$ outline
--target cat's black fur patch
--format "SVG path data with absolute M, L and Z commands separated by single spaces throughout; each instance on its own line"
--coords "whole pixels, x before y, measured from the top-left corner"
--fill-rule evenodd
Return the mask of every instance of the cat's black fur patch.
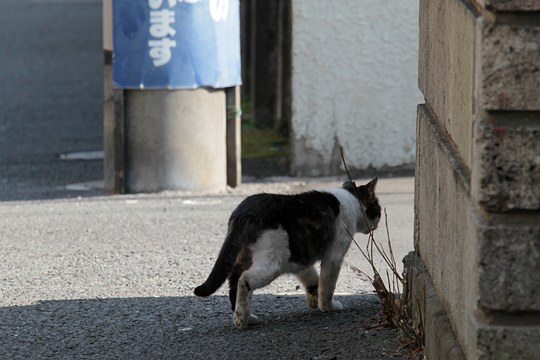
M 231 219 L 238 223 L 250 223 L 257 226 L 261 232 L 268 229 L 277 229 L 280 225 L 289 234 L 289 249 L 291 253 L 290 261 L 302 265 L 310 265 L 321 259 L 324 251 L 333 238 L 335 229 L 335 223 L 340 211 L 340 204 L 338 199 L 330 193 L 313 191 L 294 195 L 260 194 L 251 196 L 244 200 L 232 214 Z M 256 236 L 246 240 L 255 242 Z
M 237 274 L 236 281 L 242 273 L 251 266 L 251 254 L 246 254 L 247 250 L 242 248 L 244 238 L 256 237 L 258 227 L 248 224 L 242 224 L 242 226 L 235 224 L 232 218 L 229 221 L 229 226 L 227 236 L 212 270 L 206 281 L 194 290 L 195 295 L 200 296 L 208 296 L 216 291 L 223 283 L 227 278 Z M 233 267 L 239 253 L 244 254 L 245 261 Z M 234 288 L 238 285 L 234 282 Z M 236 297 L 236 293 L 234 293 L 233 297 Z

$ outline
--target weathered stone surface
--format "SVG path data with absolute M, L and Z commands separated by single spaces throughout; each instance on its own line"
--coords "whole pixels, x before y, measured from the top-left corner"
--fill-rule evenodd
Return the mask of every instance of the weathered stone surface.
M 475 22 L 476 13 L 458 0 L 435 1 L 429 0 L 420 0 L 420 7 L 419 75 L 419 86 L 426 100 L 451 136 L 467 165 L 471 164 L 470 142 L 473 102 L 473 86 Z
M 485 110 L 540 110 L 540 27 L 525 27 L 516 25 L 498 24 L 482 21 L 482 30 L 481 60 L 482 64 L 481 77 L 482 95 L 481 104 Z
M 294 155 L 291 161 L 291 172 L 293 176 L 327 176 L 338 173 L 342 162 L 339 149 L 339 144 L 337 143 L 337 139 L 334 139 L 333 148 L 330 154 L 326 154 L 323 156 L 319 150 L 310 145 L 310 140 L 304 137 L 300 137 L 293 142 L 292 147 L 293 153 Z
M 479 280 L 479 303 L 487 309 L 510 311 L 540 311 L 540 216 L 538 216 L 538 226 L 522 224 L 511 226 L 503 223 L 482 226 L 478 227 L 478 237 L 480 241 Z M 499 218 L 491 222 L 499 222 Z
M 407 270 L 408 284 L 413 287 L 408 290 L 412 293 L 409 305 L 410 309 L 413 309 L 413 317 L 415 321 L 415 326 L 419 326 L 421 318 L 425 336 L 424 353 L 425 357 L 429 359 L 464 360 L 465 358 L 460 345 L 455 336 L 451 325 L 444 309 L 438 297 L 421 257 L 416 252 L 410 252 L 403 260 L 405 269 Z
M 415 201 L 415 245 L 429 272 L 431 279 L 445 311 L 468 359 L 474 352 L 474 329 L 469 322 L 469 315 L 476 307 L 478 276 L 477 268 L 478 250 L 475 233 L 475 214 L 469 191 L 469 177 L 468 170 L 444 128 L 425 105 L 419 105 L 418 110 L 417 151 Z
M 430 279 L 435 291 L 430 296 L 421 276 L 416 276 L 413 295 L 418 297 L 420 303 L 415 310 L 425 316 L 426 327 L 446 328 L 444 323 L 434 321 L 440 314 L 427 310 L 433 296 L 440 300 L 440 311 L 445 313 L 467 359 L 534 359 L 540 354 L 540 165 L 540 26 L 537 14 L 524 14 L 528 10 L 540 11 L 540 1 L 494 0 L 420 0 L 420 25 L 419 84 L 427 103 L 418 107 L 415 206 L 415 246 L 427 269 L 425 277 Z M 435 338 L 438 330 L 431 328 L 426 333 L 426 349 L 432 349 L 431 358 L 445 358 L 436 350 L 450 347 Z M 492 13 L 483 9 L 478 12 L 477 4 L 485 5 Z
M 475 163 L 475 174 L 473 182 L 473 193 L 477 201 L 489 211 L 503 211 L 520 209 L 529 210 L 535 210 L 540 209 L 540 124 L 528 126 L 502 126 L 488 125 L 484 123 L 477 126 L 475 130 L 475 144 L 479 159 Z
M 540 10 L 540 0 L 479 0 L 478 2 L 489 10 L 494 11 L 536 11 Z
M 479 328 L 478 333 L 477 355 L 476 359 L 481 360 L 527 360 L 538 359 L 540 352 L 540 326 L 484 326 Z

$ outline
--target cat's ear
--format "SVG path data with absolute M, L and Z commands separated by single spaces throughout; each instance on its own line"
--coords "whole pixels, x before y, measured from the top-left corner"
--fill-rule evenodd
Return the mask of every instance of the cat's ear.
M 370 181 L 366 186 L 370 191 L 372 193 L 376 192 L 375 191 L 376 186 L 378 181 L 378 177 L 376 177 Z
M 342 186 L 345 189 L 351 191 L 355 191 L 356 187 L 356 185 L 354 181 L 350 181 L 349 179 L 349 181 L 345 181 Z

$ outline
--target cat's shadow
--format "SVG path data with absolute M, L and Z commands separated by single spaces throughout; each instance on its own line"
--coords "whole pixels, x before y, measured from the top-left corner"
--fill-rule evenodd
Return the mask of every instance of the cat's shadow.
M 189 297 L 126 298 L 42 301 L 32 305 L 0 308 L 0 359 L 39 358 L 155 359 L 214 359 L 295 358 L 311 358 L 321 355 L 344 354 L 348 351 L 367 351 L 365 359 L 376 358 L 383 351 L 395 350 L 398 346 L 395 332 L 387 329 L 366 330 L 366 323 L 376 317 L 379 307 L 377 298 L 373 294 L 337 296 L 346 308 L 338 313 L 325 313 L 307 308 L 304 295 L 282 296 L 263 294 L 254 296 L 253 311 L 260 318 L 260 323 L 245 330 L 234 329 L 228 297 L 214 296 L 204 299 Z M 262 350 L 264 356 L 257 356 Z M 369 356 L 371 351 L 375 357 Z

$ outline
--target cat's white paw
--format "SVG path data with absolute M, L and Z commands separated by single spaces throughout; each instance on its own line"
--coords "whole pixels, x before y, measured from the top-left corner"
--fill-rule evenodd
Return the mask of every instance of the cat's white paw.
M 250 326 L 251 325 L 254 325 L 259 324 L 259 320 L 258 317 L 252 314 L 251 314 L 248 322 Z
M 239 329 L 243 329 L 247 328 L 248 325 L 254 325 L 259 323 L 259 319 L 254 315 L 240 312 L 239 311 L 235 311 L 233 317 L 234 325 Z
M 319 309 L 324 312 L 337 311 L 339 311 L 343 309 L 343 305 L 338 301 L 333 300 L 329 303 L 322 303 L 318 305 Z
M 338 301 L 333 300 L 331 304 L 331 310 L 334 311 L 339 311 L 343 309 L 343 305 Z
M 234 312 L 233 317 L 233 321 L 235 326 L 239 329 L 244 329 L 249 325 L 250 315 L 249 313 L 242 312 L 238 310 Z

